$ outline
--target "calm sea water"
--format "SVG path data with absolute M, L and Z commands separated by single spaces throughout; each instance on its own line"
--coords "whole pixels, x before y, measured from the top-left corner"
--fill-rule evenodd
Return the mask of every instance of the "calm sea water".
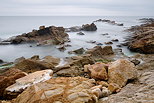
M 144 17 L 110 17 L 78 17 L 80 16 L 74 17 L 75 16 L 71 17 L 72 16 L 66 17 L 58 17 L 54 16 L 44 17 L 45 16 L 39 17 L 30 17 L 32 16 L 24 17 L 16 17 L 8 16 L 10 17 L 2 16 L 4 17 L 0 17 L 0 38 L 2 39 L 6 39 L 12 36 L 20 35 L 20 34 L 29 32 L 33 30 L 34 29 L 38 29 L 40 25 L 51 26 L 51 25 L 58 26 L 69 27 L 76 26 L 80 26 L 83 24 L 91 23 L 95 20 L 100 19 L 105 19 L 114 20 L 118 23 L 124 23 L 124 26 L 118 26 L 112 25 L 105 23 L 100 23 L 102 22 L 95 23 L 99 29 L 95 32 L 83 32 L 86 34 L 82 36 L 78 35 L 74 32 L 70 33 L 68 33 L 71 40 L 70 45 L 71 43 L 72 47 L 68 47 L 66 51 L 65 52 L 61 52 L 55 48 L 57 47 L 55 46 L 41 46 L 37 47 L 36 44 L 31 44 L 11 45 L 0 45 L 0 59 L 4 60 L 5 61 L 13 61 L 17 58 L 23 56 L 27 58 L 28 58 L 34 55 L 39 55 L 42 57 L 49 55 L 62 58 L 64 57 L 71 56 L 67 52 L 71 50 L 77 49 L 81 47 L 85 48 L 91 48 L 97 45 L 93 44 L 86 43 L 86 41 L 93 40 L 102 43 L 110 41 L 113 39 L 119 39 L 119 42 L 112 44 L 113 48 L 118 48 L 115 46 L 123 42 L 126 36 L 131 35 L 122 31 L 131 26 L 140 24 L 141 23 L 137 20 Z M 122 47 L 123 51 L 126 55 L 132 55 L 133 53 L 129 51 L 126 47 Z M 100 35 L 104 33 L 108 33 L 110 34 L 106 36 Z M 31 45 L 34 47 L 29 47 Z

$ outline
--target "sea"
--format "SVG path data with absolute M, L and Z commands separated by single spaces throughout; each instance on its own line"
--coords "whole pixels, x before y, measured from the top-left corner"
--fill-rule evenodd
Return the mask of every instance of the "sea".
M 56 45 L 52 45 L 36 46 L 36 44 L 29 44 L 9 45 L 0 45 L 0 59 L 7 62 L 12 62 L 17 58 L 22 57 L 29 58 L 33 56 L 34 55 L 39 55 L 41 59 L 42 58 L 49 55 L 55 57 L 62 58 L 66 57 L 73 56 L 73 54 L 68 54 L 68 51 L 78 49 L 83 47 L 85 50 L 91 48 L 92 48 L 97 45 L 95 44 L 87 43 L 87 41 L 91 41 L 91 40 L 104 44 L 101 46 L 107 46 L 103 43 L 105 42 L 109 42 L 113 39 L 118 39 L 119 41 L 120 42 L 115 42 L 111 45 L 114 49 L 119 48 L 121 48 L 125 55 L 130 56 L 134 55 L 134 53 L 128 50 L 127 47 L 117 47 L 118 44 L 124 43 L 125 39 L 132 34 L 128 32 L 123 31 L 125 30 L 132 26 L 139 25 L 141 24 L 141 21 L 138 20 L 146 17 L 134 16 L 84 16 L 0 16 L 0 38 L 1 40 L 5 40 L 11 37 L 19 35 L 30 32 L 34 29 L 38 30 L 39 26 L 45 25 L 46 27 L 51 26 L 61 26 L 67 28 L 74 26 L 81 26 L 84 24 L 89 24 L 96 20 L 101 19 L 106 19 L 110 20 L 115 21 L 118 23 L 123 23 L 124 25 L 125 26 L 120 26 L 112 25 L 107 23 L 97 22 L 95 23 L 97 27 L 97 31 L 91 32 L 82 32 L 86 35 L 77 35 L 77 32 L 68 32 L 71 42 L 65 44 L 69 44 L 73 46 L 71 47 L 67 47 L 67 49 L 63 52 L 58 50 Z M 107 33 L 110 35 L 101 35 L 105 33 Z

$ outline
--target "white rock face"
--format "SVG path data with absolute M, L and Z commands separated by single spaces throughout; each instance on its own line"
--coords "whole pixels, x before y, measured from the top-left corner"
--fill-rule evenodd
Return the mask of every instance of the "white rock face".
M 51 70 L 41 70 L 43 71 L 38 71 L 30 74 L 24 77 L 17 79 L 15 84 L 12 85 L 6 88 L 6 91 L 15 92 L 19 92 L 17 91 L 23 90 L 28 87 L 37 83 L 42 82 L 48 80 L 52 77 L 53 73 L 53 71 Z

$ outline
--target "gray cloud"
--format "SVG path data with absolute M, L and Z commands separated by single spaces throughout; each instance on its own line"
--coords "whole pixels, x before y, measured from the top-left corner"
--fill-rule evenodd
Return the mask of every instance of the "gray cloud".
M 66 16 L 70 15 L 77 16 L 84 16 L 88 15 L 95 16 L 154 16 L 154 13 L 152 12 L 154 3 L 154 0 L 110 0 L 2 0 L 0 2 L 0 15 L 3 16 L 11 15 L 16 16 L 16 15 L 25 16 L 38 16 L 36 15 L 43 16 L 54 16 L 59 15 Z

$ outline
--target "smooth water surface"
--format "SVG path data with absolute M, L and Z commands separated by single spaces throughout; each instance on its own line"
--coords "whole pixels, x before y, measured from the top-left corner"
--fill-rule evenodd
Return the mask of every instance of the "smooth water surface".
M 131 35 L 126 32 L 124 32 L 124 30 L 131 26 L 140 24 L 141 23 L 137 20 L 143 17 L 117 17 L 119 16 L 113 17 L 112 16 L 106 17 L 91 17 L 85 16 L 81 17 L 77 16 L 69 17 L 66 16 L 62 17 L 51 16 L 43 17 L 45 16 L 36 17 L 38 16 L 34 17 L 29 16 L 25 17 L 21 16 L 17 17 L 7 16 L 9 17 L 2 16 L 4 17 L 0 17 L 0 38 L 2 39 L 6 39 L 10 37 L 18 35 L 32 31 L 34 29 L 38 29 L 40 25 L 51 26 L 51 25 L 58 26 L 69 27 L 76 26 L 80 26 L 83 24 L 91 23 L 96 20 L 101 18 L 102 19 L 107 19 L 116 21 L 118 23 L 124 23 L 124 26 L 121 26 L 111 25 L 107 23 L 98 22 L 96 23 L 98 30 L 95 32 L 85 32 L 84 31 L 85 35 L 77 35 L 77 33 L 76 32 L 72 32 L 68 33 L 71 40 L 70 45 L 71 43 L 72 47 L 67 47 L 67 51 L 61 52 L 55 47 L 57 46 L 36 46 L 36 44 L 30 44 L 10 45 L 0 45 L 0 59 L 4 60 L 5 61 L 13 61 L 17 58 L 23 56 L 27 58 L 28 58 L 34 55 L 39 55 L 42 57 L 49 55 L 57 57 L 64 58 L 62 57 L 72 56 L 67 53 L 68 51 L 80 48 L 80 47 L 84 47 L 85 49 L 94 47 L 97 44 L 92 44 L 85 42 L 88 41 L 93 40 L 102 43 L 110 41 L 113 39 L 119 39 L 119 42 L 115 42 L 112 45 L 113 48 L 119 48 L 115 45 L 118 45 L 123 42 L 128 35 Z M 129 51 L 126 47 L 122 47 L 123 51 L 128 56 L 133 54 L 133 53 Z M 108 33 L 110 35 L 102 36 L 104 35 L 100 35 L 104 33 Z M 32 45 L 32 47 L 29 46 Z

